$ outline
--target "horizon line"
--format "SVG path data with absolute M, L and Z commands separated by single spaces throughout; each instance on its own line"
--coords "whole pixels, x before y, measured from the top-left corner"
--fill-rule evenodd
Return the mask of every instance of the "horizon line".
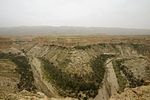
M 21 26 L 17 25 L 19 26 L 0 26 L 0 28 L 13 28 L 26 27 L 59 27 L 57 28 L 62 27 L 70 27 L 74 28 L 72 27 L 81 28 L 107 28 L 118 29 L 116 28 L 121 29 L 135 29 L 146 30 L 150 30 L 150 27 L 149 29 L 147 28 L 143 28 L 129 27 L 115 27 L 105 26 L 107 27 L 99 26 L 73 26 L 65 25 L 67 26 L 63 25 L 65 26 L 61 25 L 30 25 L 32 26 L 28 25 L 19 25 Z

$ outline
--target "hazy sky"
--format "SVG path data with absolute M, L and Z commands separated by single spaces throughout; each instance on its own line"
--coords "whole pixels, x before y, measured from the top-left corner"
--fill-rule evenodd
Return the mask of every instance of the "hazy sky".
M 115 27 L 136 28 L 145 28 L 150 29 L 150 0 L 0 0 L 0 27 L 11 26 L 36 26 L 40 25 L 61 26 L 74 26 L 101 27 Z

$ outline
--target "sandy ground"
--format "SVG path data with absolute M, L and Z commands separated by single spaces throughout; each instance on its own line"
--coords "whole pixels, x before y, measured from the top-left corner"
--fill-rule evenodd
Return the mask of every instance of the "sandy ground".
M 104 77 L 103 84 L 103 86 L 99 89 L 98 94 L 95 98 L 94 100 L 108 100 L 110 96 L 116 94 L 119 88 L 119 84 L 118 84 L 116 75 L 114 71 L 113 66 L 111 60 L 113 59 L 108 59 L 106 62 L 106 73 Z

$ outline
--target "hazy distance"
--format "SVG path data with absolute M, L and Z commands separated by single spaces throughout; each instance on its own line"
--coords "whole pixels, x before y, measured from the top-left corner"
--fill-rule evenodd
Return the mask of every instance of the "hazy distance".
M 41 25 L 48 26 L 75 26 L 94 27 L 112 27 L 131 28 L 150 29 L 150 0 L 0 0 L 0 27 L 24 26 L 43 26 Z
M 125 28 L 114 28 L 98 27 L 71 27 L 63 26 L 59 27 L 45 26 L 24 26 L 20 27 L 10 27 L 0 28 L 0 35 L 150 35 L 150 29 L 141 29 Z

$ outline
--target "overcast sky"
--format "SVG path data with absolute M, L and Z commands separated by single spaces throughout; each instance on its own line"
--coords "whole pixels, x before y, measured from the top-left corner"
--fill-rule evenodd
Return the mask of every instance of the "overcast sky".
M 143 28 L 150 29 L 150 0 L 0 0 L 0 27 L 11 26 L 37 26 L 41 25 L 58 26 L 77 26 L 96 27 L 114 27 L 135 28 Z

